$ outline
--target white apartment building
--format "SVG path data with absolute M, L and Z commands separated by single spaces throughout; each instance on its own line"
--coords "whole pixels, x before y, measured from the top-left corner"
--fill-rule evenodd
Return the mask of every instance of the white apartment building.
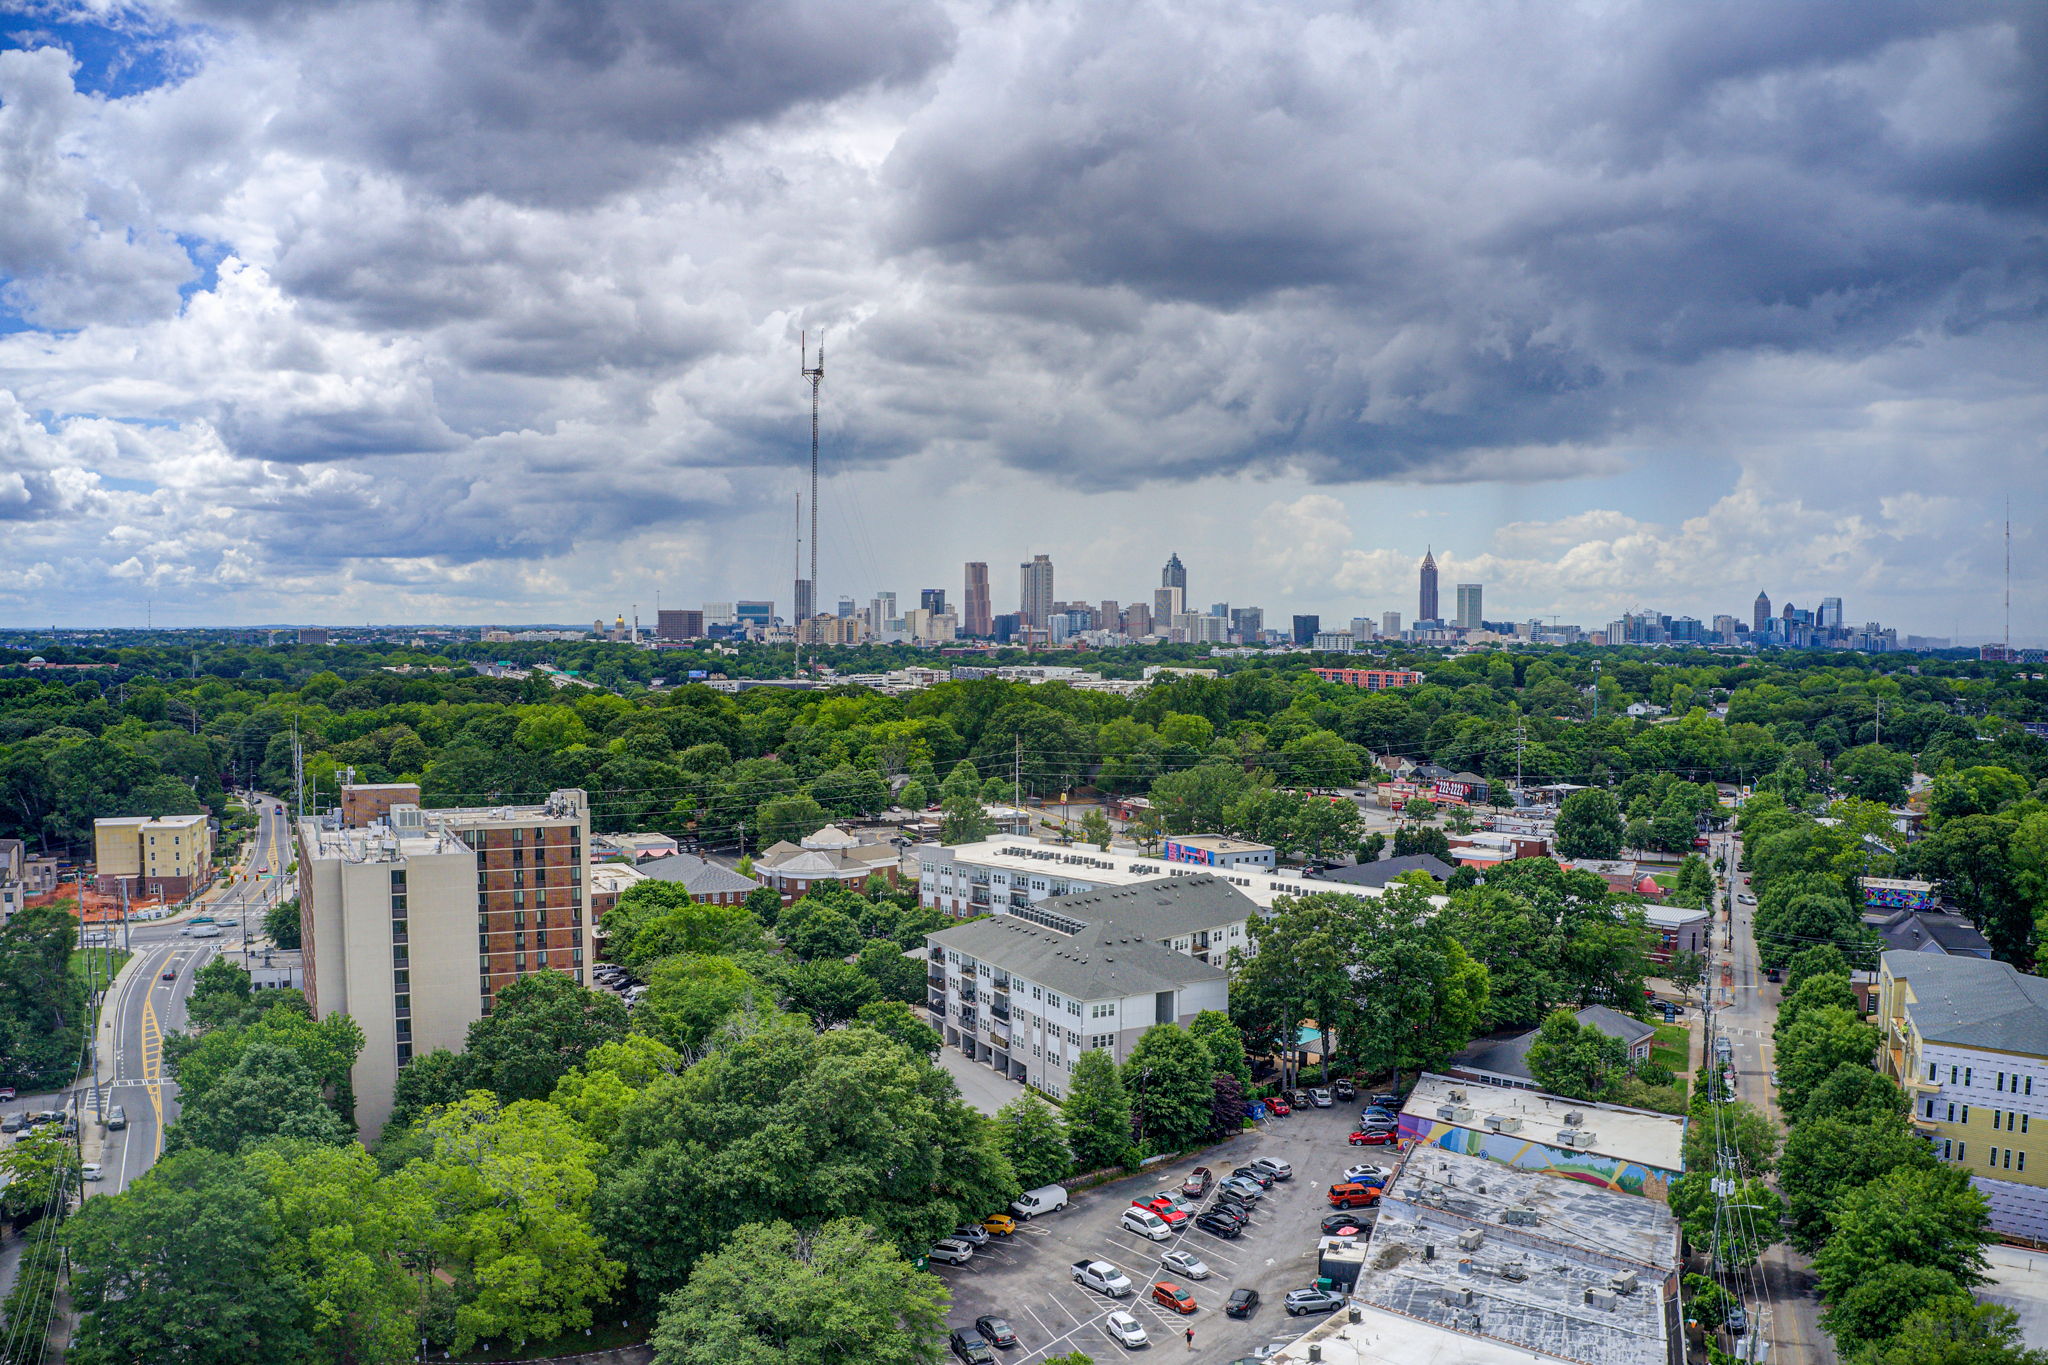
M 1065 895 L 927 934 L 929 1012 L 946 1045 L 1058 1100 L 1066 1095 L 1074 1062 L 1083 1052 L 1100 1049 L 1121 1063 L 1145 1031 L 1159 1023 L 1189 1023 L 1202 1009 L 1227 1010 L 1228 976 L 1222 965 L 1230 948 L 1247 948 L 1246 925 L 1257 909 L 1244 893 L 1219 876 L 1201 875 L 1158 880 L 1104 891 Z
M 365 1041 L 352 1075 L 360 1133 L 374 1139 L 391 1112 L 396 1073 L 416 1055 L 439 1048 L 464 1049 L 469 1024 L 488 1013 L 496 991 L 536 971 L 561 971 L 582 984 L 595 950 L 595 916 L 587 912 L 590 877 L 588 799 L 582 790 L 561 790 L 539 805 L 427 810 L 401 803 L 351 826 L 339 810 L 298 821 L 296 835 L 305 990 L 316 1017 L 345 1012 L 361 1027 Z
M 1213 875 L 1239 889 L 1258 908 L 1269 909 L 1277 898 L 1329 891 L 1378 898 L 1385 890 L 1308 877 L 1296 870 L 1257 866 L 1196 867 L 1121 851 L 1102 852 L 1091 845 L 1059 845 L 1008 836 L 951 846 L 928 844 L 918 846 L 921 904 L 961 917 L 1006 911 L 1053 897 L 1122 887 L 1163 877 Z M 1209 836 L 1175 836 L 1176 842 L 1187 846 Z

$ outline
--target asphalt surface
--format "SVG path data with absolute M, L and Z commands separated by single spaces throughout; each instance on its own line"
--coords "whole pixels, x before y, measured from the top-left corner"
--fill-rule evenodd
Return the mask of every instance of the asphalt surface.
M 1361 1162 L 1392 1164 L 1392 1147 L 1352 1148 L 1344 1140 L 1356 1123 L 1358 1103 L 1268 1120 L 1264 1127 L 1200 1156 L 1161 1164 L 1144 1173 L 1076 1194 L 1066 1211 L 1034 1219 L 1010 1239 L 992 1238 L 963 1266 L 931 1265 L 954 1293 L 948 1327 L 971 1327 L 977 1315 L 994 1314 L 1008 1319 L 1021 1345 L 998 1353 L 1003 1365 L 1028 1365 L 1078 1349 L 1102 1363 L 1128 1353 L 1103 1327 L 1109 1312 L 1128 1311 L 1146 1327 L 1151 1349 L 1192 1361 L 1225 1362 L 1249 1355 L 1258 1347 L 1293 1339 L 1320 1323 L 1322 1316 L 1288 1317 L 1281 1303 L 1287 1292 L 1314 1283 L 1319 1220 L 1330 1212 L 1324 1193 L 1348 1165 Z M 1260 1201 L 1251 1226 L 1236 1240 L 1224 1240 L 1191 1226 L 1167 1242 L 1151 1242 L 1118 1226 L 1122 1211 L 1137 1197 L 1175 1190 L 1196 1164 L 1208 1165 L 1219 1178 L 1260 1155 L 1291 1161 L 1294 1179 L 1275 1183 Z M 1138 1288 L 1129 1298 L 1111 1300 L 1073 1282 L 1071 1264 L 1081 1259 L 1104 1259 L 1119 1266 Z M 1149 1286 L 1159 1278 L 1171 1279 L 1194 1294 L 1198 1311 L 1185 1317 L 1149 1302 Z M 1174 1248 L 1191 1251 L 1212 1269 L 1209 1278 L 1196 1280 L 1161 1271 L 1158 1257 Z M 1232 1288 L 1257 1289 L 1263 1302 L 1247 1320 L 1229 1319 L 1220 1311 Z M 1188 1349 L 1183 1332 L 1195 1329 L 1193 1349 Z
M 1754 906 L 1740 903 L 1740 895 L 1753 895 L 1746 873 L 1730 872 L 1727 895 L 1733 912 L 1717 931 L 1716 966 L 1710 980 L 1716 983 L 1717 1029 L 1731 1038 L 1736 1072 L 1735 1097 L 1756 1107 L 1784 1127 L 1770 1076 L 1776 1064 L 1771 1032 L 1781 996 L 1781 986 L 1766 979 L 1758 957 L 1753 929 Z M 1809 1260 L 1781 1242 L 1759 1258 L 1766 1304 L 1751 1306 L 1760 1337 L 1769 1345 L 1762 1358 L 1785 1365 L 1832 1365 L 1837 1359 L 1831 1340 L 1820 1326 L 1818 1301 Z M 1731 867 L 1739 860 L 1739 840 L 1731 833 L 1714 837 L 1710 852 L 1716 859 L 1727 850 Z

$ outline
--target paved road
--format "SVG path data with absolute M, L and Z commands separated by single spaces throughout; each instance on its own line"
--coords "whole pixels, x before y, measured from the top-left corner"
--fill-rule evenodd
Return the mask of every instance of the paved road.
M 1780 985 L 1766 980 L 1757 953 L 1752 924 L 1753 907 L 1740 903 L 1740 896 L 1751 894 L 1746 874 L 1730 872 L 1728 895 L 1732 913 L 1718 934 L 1716 981 L 1721 980 L 1720 966 L 1726 965 L 1726 986 L 1717 990 L 1717 1028 L 1731 1038 L 1737 1074 L 1736 1095 L 1783 1124 L 1770 1077 L 1776 1063 L 1770 1035 L 1780 997 Z M 1831 1365 L 1837 1359 L 1830 1339 L 1819 1325 L 1819 1309 L 1809 1260 L 1781 1243 L 1760 1260 L 1768 1306 L 1759 1314 L 1759 1336 L 1770 1346 L 1763 1358 L 1786 1365 Z M 1726 852 L 1731 868 L 1739 859 L 1739 842 L 1732 833 L 1716 838 L 1710 853 L 1717 858 Z

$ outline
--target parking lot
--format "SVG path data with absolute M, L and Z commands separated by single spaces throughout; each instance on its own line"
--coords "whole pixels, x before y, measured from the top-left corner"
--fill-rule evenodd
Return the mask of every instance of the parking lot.
M 949 1326 L 970 1328 L 978 1315 L 1006 1317 L 1020 1339 L 1018 1347 L 997 1353 L 1006 1365 L 1021 1365 L 1078 1350 L 1104 1362 L 1127 1353 L 1104 1329 L 1103 1320 L 1114 1310 L 1129 1312 L 1144 1325 L 1152 1348 L 1195 1361 L 1229 1362 L 1304 1333 L 1322 1320 L 1319 1316 L 1288 1317 L 1281 1303 L 1287 1292 L 1314 1283 L 1320 1220 L 1331 1211 L 1324 1194 L 1347 1166 L 1359 1162 L 1392 1163 L 1395 1148 L 1347 1146 L 1361 1105 L 1340 1102 L 1330 1109 L 1296 1111 L 1198 1157 L 1159 1164 L 1141 1174 L 1074 1195 L 1066 1211 L 1026 1222 L 1012 1239 L 990 1238 L 964 1266 L 932 1265 L 954 1292 Z M 1295 1176 L 1266 1190 L 1249 1227 L 1234 1241 L 1186 1225 L 1169 1241 L 1151 1242 L 1118 1226 L 1122 1211 L 1137 1197 L 1176 1190 L 1196 1164 L 1207 1165 L 1219 1179 L 1258 1156 L 1291 1162 Z M 1102 1259 L 1120 1267 L 1136 1287 L 1133 1296 L 1113 1301 L 1072 1282 L 1071 1264 L 1082 1259 Z M 1149 1286 L 1166 1277 L 1192 1291 L 1199 1309 L 1185 1317 L 1150 1302 Z M 1190 1251 L 1212 1268 L 1208 1279 L 1196 1280 L 1160 1272 L 1159 1257 L 1175 1249 Z M 1232 1288 L 1255 1288 L 1262 1302 L 1248 1320 L 1229 1319 L 1220 1311 Z M 1192 1353 L 1183 1340 L 1188 1326 L 1196 1331 Z

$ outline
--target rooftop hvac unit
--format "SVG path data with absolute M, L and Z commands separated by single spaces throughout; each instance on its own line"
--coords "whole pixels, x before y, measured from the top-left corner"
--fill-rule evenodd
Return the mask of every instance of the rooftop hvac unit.
M 1468 1100 L 1467 1092 L 1461 1089 L 1452 1089 L 1449 1094 L 1450 1100 L 1454 1103 L 1462 1104 Z
M 1484 1230 L 1474 1228 L 1460 1233 L 1458 1237 L 1458 1244 L 1461 1249 L 1469 1251 L 1478 1249 L 1484 1242 Z
M 1451 1104 L 1438 1105 L 1436 1112 L 1436 1117 L 1445 1120 L 1452 1120 L 1458 1111 L 1458 1106 Z
M 1609 1288 L 1619 1294 L 1632 1294 L 1636 1292 L 1639 1283 L 1637 1274 L 1633 1272 L 1620 1272 L 1611 1276 L 1609 1282 Z
M 1474 1297 L 1473 1291 L 1468 1287 L 1453 1287 L 1442 1290 L 1442 1301 L 1449 1306 L 1468 1307 L 1472 1304 Z
M 1585 1300 L 1589 1306 L 1612 1312 L 1616 1310 L 1618 1303 L 1617 1294 L 1610 1288 L 1588 1288 L 1585 1292 Z
M 1589 1148 L 1596 1142 L 1596 1134 L 1591 1130 L 1580 1129 L 1578 1133 L 1578 1140 L 1576 1145 L 1582 1148 Z
M 1480 1331 L 1481 1323 L 1480 1315 L 1476 1312 L 1462 1312 L 1456 1315 L 1457 1324 L 1460 1329 L 1475 1334 Z
M 1584 1123 L 1584 1115 L 1582 1111 L 1573 1110 L 1567 1112 L 1563 1118 L 1567 1127 L 1576 1127 Z
M 1566 1147 L 1574 1147 L 1578 1145 L 1580 1135 L 1578 1130 L 1574 1128 L 1565 1128 L 1558 1131 L 1556 1137 L 1557 1142 Z
M 1518 1261 L 1505 1264 L 1499 1268 L 1499 1273 L 1502 1278 L 1512 1282 L 1521 1282 L 1527 1280 L 1527 1271 L 1524 1263 Z
M 1502 1223 L 1512 1226 L 1536 1226 L 1539 1221 L 1539 1215 L 1534 1209 L 1526 1206 L 1511 1206 L 1502 1212 Z
M 1504 1133 L 1515 1133 L 1520 1131 L 1522 1127 L 1522 1121 L 1519 1116 L 1505 1115 L 1489 1115 L 1486 1120 L 1486 1126 L 1492 1131 Z

